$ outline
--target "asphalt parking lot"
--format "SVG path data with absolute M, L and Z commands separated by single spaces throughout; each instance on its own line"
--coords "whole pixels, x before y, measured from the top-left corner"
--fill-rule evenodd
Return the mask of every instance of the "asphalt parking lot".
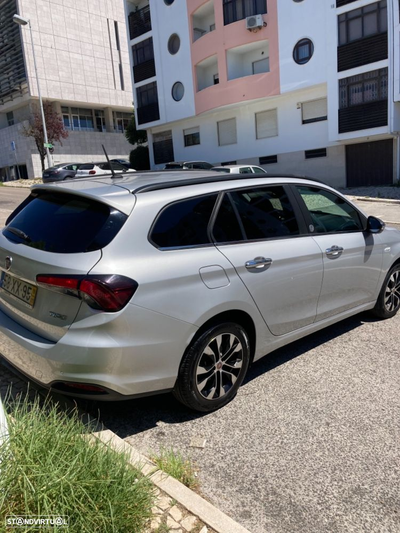
M 234 402 L 217 412 L 209 415 L 194 415 L 167 395 L 114 404 L 93 404 L 89 406 L 92 412 L 98 412 L 105 425 L 145 453 L 165 447 L 172 447 L 191 457 L 197 464 L 202 494 L 218 507 L 254 533 L 399 533 L 400 526 L 400 315 L 388 321 L 377 321 L 363 313 L 274 352 L 254 365 Z M 28 194 L 28 190 L 0 187 L 0 216 L 4 216 Z M 206 440 L 204 448 L 195 448 L 190 445 L 195 438 Z M 378 204 L 363 203 L 362 209 L 372 214 Z M 382 219 L 386 218 L 385 204 L 378 205 Z

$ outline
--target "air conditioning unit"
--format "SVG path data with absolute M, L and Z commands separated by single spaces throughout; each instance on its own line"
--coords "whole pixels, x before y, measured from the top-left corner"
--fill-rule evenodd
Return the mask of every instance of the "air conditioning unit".
M 257 14 L 257 15 L 247 17 L 246 20 L 246 29 L 251 30 L 259 28 L 263 28 L 264 24 L 263 18 L 261 14 Z

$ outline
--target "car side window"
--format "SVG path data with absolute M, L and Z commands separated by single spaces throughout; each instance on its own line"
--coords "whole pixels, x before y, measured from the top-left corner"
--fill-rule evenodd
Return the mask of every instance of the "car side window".
M 252 167 L 254 173 L 259 174 L 266 174 L 266 171 L 258 167 Z
M 173 203 L 166 207 L 159 215 L 154 224 L 150 238 L 155 245 L 161 248 L 177 248 L 181 247 L 202 245 L 210 243 L 208 235 L 208 225 L 218 194 L 212 194 Z
M 239 173 L 242 174 L 251 174 L 252 172 L 252 171 L 251 167 L 242 167 L 239 169 Z
M 343 199 L 335 194 L 325 190 L 313 187 L 297 186 L 297 189 L 303 200 L 310 215 L 315 234 L 316 233 L 331 233 L 353 231 L 363 231 L 363 226 L 359 213 L 349 204 Z
M 270 187 L 256 188 L 230 192 L 229 196 L 233 205 L 230 211 L 225 204 L 223 211 L 218 213 L 213 231 L 214 237 L 218 242 L 265 239 L 298 235 L 300 232 L 293 208 L 282 186 L 272 186 Z M 233 215 L 235 210 L 239 217 L 239 224 Z M 240 236 L 240 224 L 241 226 L 241 239 Z

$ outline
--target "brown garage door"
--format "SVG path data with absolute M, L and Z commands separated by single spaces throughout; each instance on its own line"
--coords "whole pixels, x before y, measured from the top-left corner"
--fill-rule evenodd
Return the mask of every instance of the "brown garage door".
M 381 185 L 393 184 L 393 139 L 366 143 L 346 145 L 346 165 L 347 187 Z

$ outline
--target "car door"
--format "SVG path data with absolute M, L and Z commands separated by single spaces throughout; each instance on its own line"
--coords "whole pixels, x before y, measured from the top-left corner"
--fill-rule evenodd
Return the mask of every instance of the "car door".
M 323 255 L 324 273 L 322 288 L 317 310 L 317 320 L 321 320 L 374 300 L 377 286 L 380 277 L 383 257 L 383 247 L 380 236 L 364 231 L 365 223 L 363 215 L 341 197 L 333 192 L 322 188 L 299 185 L 296 187 L 302 207 L 305 211 L 305 216 L 314 240 L 320 248 Z
M 272 334 L 283 335 L 314 322 L 316 316 L 317 304 L 321 288 L 323 271 L 322 253 L 315 241 L 304 234 L 306 226 L 299 215 L 298 206 L 289 200 L 290 191 L 279 185 L 263 185 L 225 192 L 212 228 L 212 238 L 220 252 L 228 259 L 247 288 Z

